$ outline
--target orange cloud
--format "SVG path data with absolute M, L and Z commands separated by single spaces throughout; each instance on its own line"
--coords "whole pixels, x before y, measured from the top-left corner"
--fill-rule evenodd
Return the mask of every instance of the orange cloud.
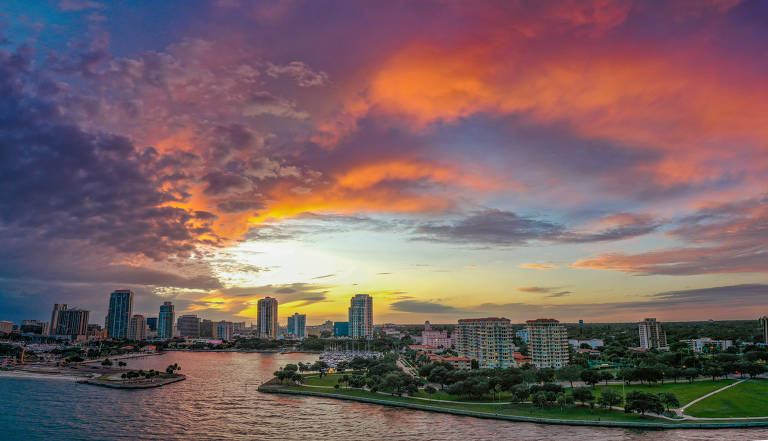
M 531 269 L 546 270 L 558 268 L 554 265 L 545 264 L 529 263 L 527 264 L 523 264 L 519 266 L 522 268 Z

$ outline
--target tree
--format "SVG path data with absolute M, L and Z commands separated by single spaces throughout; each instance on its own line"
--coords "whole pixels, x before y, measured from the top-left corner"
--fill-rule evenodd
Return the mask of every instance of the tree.
M 575 401 L 581 402 L 585 404 L 593 404 L 594 398 L 592 391 L 588 388 L 584 387 L 581 387 L 573 389 L 573 397 Z
M 615 390 L 606 388 L 602 390 L 598 399 L 598 404 L 603 407 L 608 408 L 619 405 L 623 402 L 623 398 L 620 392 Z
M 166 373 L 171 375 L 174 374 L 175 371 L 180 370 L 181 370 L 181 367 L 176 363 L 169 365 L 166 369 Z
M 697 369 L 693 368 L 686 368 L 683 372 L 683 376 L 690 381 L 688 383 L 692 383 L 694 379 L 695 379 L 699 376 L 699 372 Z
M 577 365 L 568 365 L 558 370 L 556 374 L 558 378 L 563 381 L 569 381 L 571 389 L 573 387 L 573 382 L 578 381 L 581 377 L 581 373 L 583 369 Z
M 547 383 L 552 382 L 555 378 L 555 373 L 554 369 L 550 368 L 543 368 L 536 371 L 535 376 L 537 382 L 542 383 Z
M 547 403 L 547 396 L 546 392 L 542 391 L 541 391 L 534 393 L 532 396 L 532 402 L 535 406 L 543 408 Z
M 627 413 L 637 412 L 643 415 L 647 412 L 659 414 L 663 413 L 664 407 L 659 396 L 655 394 L 638 391 L 632 391 L 627 394 L 626 400 L 625 411 Z
M 514 402 L 523 402 L 527 400 L 530 395 L 530 389 L 526 386 L 521 384 L 513 387 L 510 391 L 511 399 Z
M 476 370 L 479 369 L 479 361 L 475 359 L 473 359 L 469 362 L 471 363 L 470 366 L 472 370 Z
M 721 364 L 715 362 L 711 362 L 704 367 L 704 374 L 711 377 L 714 382 L 718 376 L 724 375 L 725 372 Z
M 431 386 L 428 386 L 424 388 L 424 392 L 430 395 L 431 395 L 437 392 L 437 391 L 438 390 Z
M 118 365 L 119 367 L 123 368 L 128 365 L 126 364 L 128 363 L 126 363 L 122 361 L 118 361 Z
M 679 401 L 675 394 L 671 393 L 661 393 L 659 396 L 662 403 L 666 406 L 667 412 L 672 408 L 677 408 L 681 405 Z
M 343 373 L 349 366 L 349 362 L 343 360 L 338 363 L 337 364 L 336 370 L 341 373 Z
M 614 379 L 614 375 L 611 372 L 607 371 L 599 371 L 598 374 L 598 379 L 605 382 L 605 385 L 607 385 L 609 381 Z
M 107 367 L 112 366 L 113 362 L 108 358 L 105 358 L 105 360 L 101 362 L 101 365 Z
M 596 384 L 601 380 L 600 375 L 597 371 L 591 370 L 585 370 L 581 372 L 581 378 L 584 383 L 590 386 L 594 386 Z

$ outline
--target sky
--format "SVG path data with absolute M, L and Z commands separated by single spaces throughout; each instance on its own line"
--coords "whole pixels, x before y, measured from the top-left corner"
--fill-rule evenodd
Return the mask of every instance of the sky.
M 103 323 L 111 290 L 133 289 L 136 313 L 155 315 L 163 301 L 173 301 L 177 311 L 215 320 L 255 321 L 258 298 L 277 297 L 281 321 L 296 312 L 307 314 L 308 324 L 345 320 L 350 297 L 359 292 L 373 295 L 375 323 L 454 323 L 459 318 L 502 316 L 517 322 L 540 317 L 597 322 L 658 320 L 754 319 L 768 312 L 768 29 L 768 2 L 731 0 L 641 1 L 460 1 L 438 0 L 372 2 L 311 0 L 145 2 L 78 0 L 43 1 L 9 0 L 0 7 L 0 320 L 47 319 L 54 302 L 91 310 L 91 323 Z

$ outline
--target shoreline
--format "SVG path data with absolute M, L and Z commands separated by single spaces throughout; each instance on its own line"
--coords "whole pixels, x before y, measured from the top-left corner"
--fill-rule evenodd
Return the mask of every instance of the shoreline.
M 531 417 L 516 415 L 495 414 L 491 413 L 434 406 L 390 400 L 320 392 L 290 389 L 279 386 L 266 384 L 259 386 L 258 391 L 264 393 L 295 395 L 345 400 L 396 407 L 480 418 L 544 424 L 582 426 L 590 426 L 660 430 L 681 429 L 703 429 L 764 428 L 768 427 L 768 421 L 754 421 L 692 422 L 670 423 L 618 421 L 583 420 Z
M 0 378 L 11 378 L 34 379 L 55 379 L 75 381 L 79 381 L 92 378 L 94 375 L 75 375 L 70 373 L 42 372 L 34 372 L 19 370 L 0 370 Z
M 123 389 L 134 390 L 155 388 L 164 386 L 185 380 L 186 376 L 179 373 L 177 377 L 163 378 L 158 379 L 154 382 L 148 383 L 149 382 L 126 383 L 104 380 L 93 379 L 93 378 L 80 381 L 80 383 L 115 389 Z

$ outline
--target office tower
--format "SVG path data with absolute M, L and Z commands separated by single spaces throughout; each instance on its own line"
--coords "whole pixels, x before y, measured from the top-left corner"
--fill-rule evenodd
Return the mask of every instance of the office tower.
M 667 344 L 666 335 L 662 328 L 661 324 L 654 318 L 647 318 L 638 324 L 640 347 L 645 349 L 660 348 L 666 348 Z
M 157 330 L 158 322 L 158 318 L 156 317 L 147 317 L 146 320 L 149 331 L 156 332 Z
M 759 319 L 759 321 L 761 328 L 764 343 L 768 344 L 768 316 L 764 316 Z
M 298 338 L 305 338 L 306 336 L 305 327 L 306 329 L 306 315 L 302 314 L 294 313 L 294 315 L 288 317 L 287 333 L 295 335 Z
M 89 311 L 74 308 L 70 309 L 65 305 L 57 305 L 54 306 L 54 312 L 56 324 L 56 328 L 51 331 L 51 335 L 59 337 L 67 337 L 74 340 L 81 340 L 86 338 L 88 326 Z
M 335 322 L 334 324 L 334 328 L 333 335 L 336 337 L 344 337 L 349 336 L 349 322 Z
M 174 305 L 170 301 L 166 301 L 160 307 L 158 319 L 158 338 L 163 339 L 169 339 L 173 337 L 173 329 L 175 313 L 174 312 Z
M 215 331 L 214 322 L 210 320 L 204 319 L 200 322 L 200 337 L 203 338 L 211 338 L 211 339 L 215 337 Z
M 220 321 L 216 323 L 216 338 L 220 339 L 224 341 L 228 341 L 232 339 L 233 333 L 233 323 L 226 321 Z
M 145 317 L 142 315 L 133 315 L 131 318 L 128 329 L 127 336 L 128 340 L 136 340 L 138 341 L 147 339 L 147 326 Z
M 269 339 L 273 339 L 277 338 L 279 330 L 278 325 L 278 302 L 276 298 L 266 297 L 264 299 L 260 299 L 257 304 L 257 325 L 259 336 L 260 338 Z
M 117 290 L 111 293 L 106 323 L 108 338 L 119 339 L 123 339 L 127 338 L 128 327 L 132 315 L 133 307 L 133 293 L 129 290 Z
M 49 335 L 53 336 L 58 328 L 58 313 L 63 310 L 67 310 L 68 306 L 67 304 L 54 304 L 50 322 L 49 327 Z
M 183 337 L 198 338 L 200 335 L 200 319 L 195 315 L 181 315 L 177 320 L 177 327 L 178 335 Z
M 358 294 L 351 298 L 350 305 L 348 312 L 349 320 L 349 335 L 353 338 L 372 338 L 373 334 L 373 300 L 371 296 L 366 294 Z
M 488 318 L 464 319 L 459 320 L 454 343 L 459 356 L 477 360 L 480 368 L 493 368 L 497 367 L 504 368 L 515 366 L 513 357 L 514 347 L 510 320 L 505 318 L 487 317 Z
M 539 368 L 560 368 L 568 364 L 569 360 L 569 345 L 567 339 L 567 330 L 565 326 L 560 324 L 558 320 L 552 319 L 527 320 L 527 326 L 529 337 L 529 351 L 533 364 Z

